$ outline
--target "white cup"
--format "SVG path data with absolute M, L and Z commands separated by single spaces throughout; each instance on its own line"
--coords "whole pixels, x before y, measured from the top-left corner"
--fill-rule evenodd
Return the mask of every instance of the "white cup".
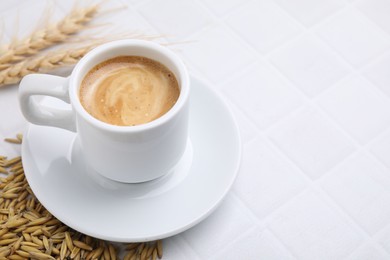
M 104 44 L 94 49 L 84 56 L 76 65 L 70 77 L 66 78 L 51 75 L 39 74 L 26 75 L 20 83 L 19 94 L 19 99 L 22 112 L 26 119 L 33 124 L 57 127 L 76 132 L 80 141 L 83 153 L 90 167 L 105 177 L 117 181 L 131 183 L 143 182 L 155 179 L 166 174 L 172 170 L 181 158 L 187 146 L 190 84 L 189 75 L 182 61 L 170 50 L 155 43 L 139 40 L 120 40 Z M 91 116 L 82 106 L 79 99 L 79 88 L 84 77 L 94 66 L 106 60 L 119 56 L 131 56 L 129 55 L 147 57 L 163 64 L 174 73 L 179 84 L 180 94 L 176 103 L 166 114 L 148 123 L 134 126 L 119 126 L 107 124 Z M 44 106 L 35 100 L 35 95 L 42 95 L 56 97 L 70 104 L 68 110 Z

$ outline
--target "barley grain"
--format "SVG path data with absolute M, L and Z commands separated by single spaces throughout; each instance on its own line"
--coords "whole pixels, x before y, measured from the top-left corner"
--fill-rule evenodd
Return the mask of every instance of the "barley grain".
M 27 241 L 22 241 L 21 244 L 23 246 L 27 246 L 36 248 L 40 248 L 40 245 L 37 244 L 33 242 Z
M 9 143 L 20 144 L 21 144 L 21 140 L 12 138 L 6 138 L 3 140 Z
M 6 239 L 1 239 L 0 242 L 0 246 L 3 246 L 8 245 L 18 240 L 18 238 L 10 238 Z
M 152 254 L 155 247 L 156 246 L 149 246 L 149 247 L 146 257 L 149 258 L 150 258 L 150 257 Z
M 136 256 L 136 251 L 134 250 L 130 250 L 132 251 L 127 252 L 125 255 L 124 259 L 127 260 L 125 259 L 130 259 L 134 256 Z
M 55 258 L 51 256 L 41 252 L 36 252 L 32 251 L 34 252 L 29 252 L 31 257 L 39 260 L 56 260 Z
M 126 250 L 131 250 L 136 248 L 140 245 L 137 243 L 129 243 L 125 246 Z
M 67 245 L 65 240 L 63 240 L 62 243 L 60 253 L 60 258 L 61 260 L 65 259 L 66 254 L 67 250 Z
M 38 248 L 30 246 L 27 246 L 22 244 L 20 248 L 22 249 L 20 250 L 27 252 L 27 253 L 34 252 L 38 252 L 39 254 L 40 250 Z
M 5 227 L 10 228 L 15 228 L 20 226 L 28 222 L 29 220 L 24 218 L 21 218 L 17 219 L 9 219 L 5 225 Z
M 11 249 L 9 248 L 7 248 L 1 252 L 0 253 L 0 257 L 4 257 L 8 256 L 11 252 Z
M 21 250 L 16 250 L 16 252 L 15 253 L 25 258 L 29 258 L 30 257 L 29 253 Z
M 107 245 L 104 247 L 104 251 L 103 254 L 104 260 L 110 260 L 111 259 L 108 246 Z
M 73 244 L 77 247 L 78 247 L 87 251 L 91 251 L 94 249 L 91 246 L 81 241 L 75 240 L 74 239 Z
M 5 239 L 18 238 L 17 234 L 13 233 L 8 233 L 4 235 L 1 237 L 1 239 Z
M 156 260 L 158 255 L 157 252 L 157 251 L 156 247 L 153 251 L 152 256 L 152 260 Z
M 71 250 L 70 258 L 72 259 L 76 257 L 76 255 L 78 255 L 79 254 L 81 249 L 78 247 L 74 247 L 73 250 Z
M 24 239 L 23 236 L 20 236 L 17 241 L 13 244 L 12 249 L 14 251 L 18 250 L 20 248 L 21 244 L 21 243 L 23 240 Z
M 74 247 L 72 241 L 71 237 L 69 232 L 65 232 L 65 240 L 67 244 L 67 248 L 68 247 L 70 251 L 72 251 Z
M 4 234 L 8 233 L 9 229 L 7 228 L 2 227 L 0 230 L 0 239 Z
M 162 240 L 158 240 L 157 243 L 157 253 L 159 258 L 161 259 L 163 255 Z
M 109 244 L 108 247 L 109 247 L 110 257 L 112 260 L 116 260 L 116 255 L 117 255 L 115 247 L 111 244 Z
M 43 241 L 34 236 L 31 236 L 31 238 L 33 242 L 34 243 L 40 246 L 41 248 L 44 247 Z

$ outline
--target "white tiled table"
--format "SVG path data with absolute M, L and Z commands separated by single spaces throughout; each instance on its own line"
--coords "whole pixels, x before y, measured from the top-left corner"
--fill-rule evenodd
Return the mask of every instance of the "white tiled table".
M 169 35 L 168 42 L 189 42 L 170 47 L 179 53 L 193 74 L 205 80 L 230 102 L 241 129 L 244 150 L 242 167 L 235 185 L 223 204 L 212 216 L 197 226 L 179 235 L 165 240 L 165 259 L 368 259 L 390 259 L 390 0 L 276 0 L 272 1 L 228 0 L 112 0 L 105 3 L 105 7 L 128 7 L 100 18 L 100 23 L 111 23 L 106 27 L 95 29 L 104 33 L 130 31 Z M 51 6 L 51 19 L 56 20 L 71 8 L 71 1 L 53 1 L 1 0 L 0 9 L 4 24 L 3 42 L 8 42 L 15 34 L 24 35 L 31 30 L 46 7 Z M 24 130 L 25 122 L 19 111 L 17 100 L 17 86 L 0 89 L 0 139 Z M 0 153 L 12 156 L 20 152 L 14 146 L 1 144 Z M 14 30 L 18 20 L 18 31 Z

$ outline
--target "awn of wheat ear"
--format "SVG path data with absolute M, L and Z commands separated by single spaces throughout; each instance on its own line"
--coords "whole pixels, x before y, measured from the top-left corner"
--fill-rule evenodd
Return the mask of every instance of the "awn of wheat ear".
M 27 57 L 35 54 L 42 50 L 59 43 L 63 42 L 69 38 L 69 37 L 83 29 L 86 25 L 98 12 L 98 5 L 94 5 L 89 7 L 77 9 L 73 9 L 70 14 L 69 14 L 57 23 L 32 33 L 26 38 L 20 41 L 16 41 L 7 46 L 4 51 L 0 55 L 0 68 L 4 69 L 8 67 L 13 63 L 22 60 Z

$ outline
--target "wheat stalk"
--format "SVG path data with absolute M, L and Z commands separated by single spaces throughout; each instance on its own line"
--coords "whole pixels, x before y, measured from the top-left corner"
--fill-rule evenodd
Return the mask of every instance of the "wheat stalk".
M 11 66 L 13 62 L 16 62 L 21 60 L 55 44 L 62 42 L 69 38 L 71 35 L 76 33 L 83 29 L 88 22 L 97 14 L 99 5 L 94 5 L 89 7 L 77 9 L 73 9 L 71 13 L 55 24 L 46 28 L 34 32 L 22 41 L 17 41 L 10 44 L 0 56 L 0 69 L 5 69 Z

